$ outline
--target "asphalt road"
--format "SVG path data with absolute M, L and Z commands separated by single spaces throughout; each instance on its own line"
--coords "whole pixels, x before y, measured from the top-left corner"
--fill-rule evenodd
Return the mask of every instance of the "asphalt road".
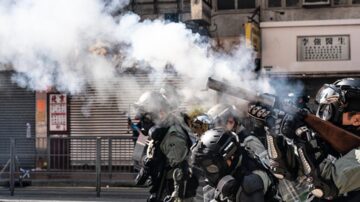
M 100 195 L 100 197 L 96 197 L 96 191 L 94 187 L 56 187 L 30 186 L 25 188 L 16 187 L 15 189 L 14 196 L 10 196 L 10 192 L 8 188 L 0 187 L 0 202 L 91 202 L 102 201 L 125 202 L 143 202 L 147 200 L 148 194 L 148 188 L 128 187 L 116 187 L 102 188 Z M 198 202 L 202 202 L 203 200 L 199 192 L 195 200 Z M 199 191 L 202 189 L 199 186 Z
M 17 201 L 22 202 L 58 202 L 56 201 L 67 202 L 74 201 L 79 202 L 83 201 L 90 202 L 100 201 L 129 202 L 127 201 L 136 202 L 145 202 L 148 195 L 147 190 L 143 188 L 125 187 L 103 188 L 100 193 L 100 197 L 96 197 L 96 191 L 94 187 L 36 187 L 30 186 L 32 187 L 18 188 L 15 189 L 14 196 L 10 196 L 10 192 L 7 188 L 0 189 L 0 202 L 13 202 Z

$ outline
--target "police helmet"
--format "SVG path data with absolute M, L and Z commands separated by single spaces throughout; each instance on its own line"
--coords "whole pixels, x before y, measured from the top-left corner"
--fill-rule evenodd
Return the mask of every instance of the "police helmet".
M 141 131 L 145 134 L 147 133 L 152 126 L 154 126 L 157 121 L 159 121 L 159 113 L 162 112 L 168 113 L 169 112 L 171 108 L 165 96 L 159 92 L 153 91 L 147 91 L 140 96 L 137 102 L 133 103 L 136 110 L 136 116 L 135 118 L 140 120 L 141 126 Z
M 239 113 L 237 109 L 234 105 L 224 104 L 217 104 L 208 110 L 207 114 L 212 118 L 216 127 L 223 126 L 221 127 L 225 126 L 229 117 L 233 117 L 235 122 L 235 126 L 238 126 L 240 122 L 240 118 Z
M 201 137 L 199 141 L 192 148 L 192 160 L 194 165 L 199 168 L 204 174 L 206 178 L 210 185 L 216 186 L 220 179 L 226 175 L 229 175 L 233 169 L 237 166 L 238 162 L 240 159 L 240 143 L 237 135 L 231 131 L 227 131 L 222 128 L 215 128 L 205 132 Z
M 205 114 L 201 114 L 197 116 L 191 121 L 191 127 L 192 131 L 198 135 L 201 135 L 208 130 L 214 128 L 214 122 L 212 118 L 209 115 Z
M 317 93 L 315 100 L 319 104 L 316 115 L 324 120 L 330 121 L 338 125 L 341 125 L 342 117 L 343 112 L 360 112 L 360 78 L 346 78 L 337 81 L 332 84 L 324 84 Z
M 154 112 L 152 113 L 158 112 L 162 110 L 168 111 L 170 109 L 170 105 L 165 96 L 159 92 L 153 91 L 147 91 L 140 96 L 137 102 L 134 103 L 135 108 L 136 108 L 139 110 L 146 112 Z

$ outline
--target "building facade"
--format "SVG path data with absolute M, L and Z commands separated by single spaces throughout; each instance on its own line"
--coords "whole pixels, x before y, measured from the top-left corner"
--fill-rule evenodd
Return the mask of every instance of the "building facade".
M 260 60 L 258 73 L 267 74 L 273 77 L 303 82 L 308 88 L 306 93 L 314 93 L 323 82 L 331 82 L 342 77 L 360 77 L 360 60 L 357 56 L 360 52 L 360 0 L 132 0 L 128 8 L 141 16 L 142 20 L 159 18 L 175 22 L 183 22 L 194 31 L 211 37 L 216 45 L 226 50 L 230 50 L 233 46 L 241 43 L 239 36 L 246 34 L 245 24 L 249 23 L 257 28 L 261 46 L 257 48 Z M 62 97 L 56 92 L 30 92 L 14 85 L 11 81 L 11 72 L 0 72 L 0 94 L 1 100 L 0 131 L 0 138 L 15 137 L 24 141 L 23 152 L 35 152 L 39 154 L 46 151 L 48 145 L 35 141 L 44 140 L 51 136 L 131 136 L 127 126 L 127 114 L 129 107 L 139 95 L 125 96 L 119 96 L 116 89 L 106 89 L 114 93 L 105 101 L 99 97 L 90 88 L 87 95 L 69 96 L 62 101 L 66 101 L 65 108 L 61 104 L 51 103 Z M 150 85 L 147 77 L 139 74 L 136 78 L 142 85 L 134 88 L 140 88 L 144 89 Z M 26 163 L 32 167 L 38 164 L 39 159 L 27 159 Z M 8 143 L 2 142 L 0 149 L 7 150 Z M 6 163 L 8 157 L 2 157 L 0 163 Z M 180 85 L 181 81 L 174 77 L 176 85 Z M 56 128 L 59 121 L 64 122 L 59 124 L 59 132 Z M 65 149 L 61 151 L 67 153 L 72 150 Z M 121 104 L 117 103 L 118 99 L 122 99 Z M 130 151 L 133 144 L 128 144 Z M 56 127 L 53 132 L 51 126 Z M 56 97 L 52 101 L 51 96 Z M 50 107 L 54 106 L 54 112 Z M 150 88 L 159 88 L 154 86 Z
M 261 61 L 259 69 L 261 74 L 265 74 L 275 77 L 296 82 L 300 81 L 308 86 L 307 92 L 313 95 L 323 82 L 332 82 L 339 78 L 360 76 L 360 62 L 357 57 L 360 46 L 358 41 L 360 20 L 360 0 L 229 0 L 225 1 L 221 0 L 203 1 L 192 0 L 192 13 L 199 12 L 199 4 L 209 5 L 209 11 L 205 11 L 204 6 L 201 7 L 203 15 L 191 16 L 196 20 L 201 20 L 210 22 L 208 28 L 212 37 L 222 46 L 231 46 L 240 42 L 238 37 L 247 33 L 244 25 L 250 22 L 258 26 L 260 33 L 260 40 L 259 57 Z M 210 12 L 210 17 L 205 15 Z

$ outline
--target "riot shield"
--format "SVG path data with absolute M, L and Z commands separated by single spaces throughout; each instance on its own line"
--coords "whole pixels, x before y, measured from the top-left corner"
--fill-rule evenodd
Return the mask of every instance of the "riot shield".
M 146 156 L 146 152 L 148 147 L 149 139 L 148 141 L 148 136 L 146 136 L 141 133 L 140 133 L 136 142 L 133 153 L 133 157 L 132 158 L 134 162 L 134 169 L 139 170 L 140 170 L 140 168 L 144 166 L 143 161 Z

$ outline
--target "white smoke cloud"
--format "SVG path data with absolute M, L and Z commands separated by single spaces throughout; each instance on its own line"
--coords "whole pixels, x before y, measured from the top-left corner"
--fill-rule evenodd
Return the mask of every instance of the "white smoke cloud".
M 254 65 L 254 52 L 250 49 L 240 46 L 230 53 L 221 53 L 212 51 L 210 43 L 205 42 L 199 34 L 194 34 L 181 23 L 169 23 L 159 19 L 153 21 L 149 20 L 141 21 L 139 16 L 129 11 L 114 19 L 113 14 L 128 4 L 130 0 L 63 0 L 59 1 L 39 0 L 2 0 L 0 4 L 0 64 L 11 64 L 16 73 L 12 79 L 21 86 L 36 90 L 44 90 L 55 86 L 58 90 L 74 94 L 82 92 L 89 83 L 100 93 L 107 93 L 103 85 L 116 85 L 123 84 L 124 77 L 119 74 L 119 68 L 131 67 L 136 64 L 138 68 L 153 68 L 154 78 L 167 78 L 163 73 L 165 68 L 171 66 L 179 75 L 183 76 L 186 81 L 181 91 L 185 100 L 209 101 L 207 93 L 199 91 L 205 87 L 207 78 L 211 75 L 250 89 L 268 88 L 267 80 L 261 79 L 256 79 L 253 73 Z
M 36 90 L 44 90 L 52 86 L 56 86 L 60 90 L 75 93 L 82 91 L 86 83 L 93 78 L 100 79 L 111 76 L 112 65 L 99 56 L 93 54 L 89 51 L 89 47 L 97 40 L 111 39 L 111 33 L 115 25 L 112 17 L 106 13 L 102 11 L 103 5 L 101 1 L 93 0 L 70 0 L 58 1 L 36 0 L 28 0 L 10 1 L 0 2 L 0 25 L 0 63 L 11 63 L 17 74 L 13 78 L 23 86 Z M 101 67 L 102 71 L 98 71 Z
M 191 99 L 209 103 L 213 93 L 207 93 L 199 91 L 205 87 L 208 76 L 214 76 L 220 79 L 225 79 L 230 82 L 236 84 L 242 84 L 243 87 L 254 89 L 267 85 L 267 81 L 264 79 L 254 81 L 255 75 L 252 70 L 255 68 L 254 63 L 254 51 L 243 46 L 236 47 L 231 53 L 221 53 L 212 51 L 210 44 L 203 42 L 202 37 L 197 34 L 193 34 L 190 30 L 186 29 L 184 24 L 178 23 L 165 23 L 161 20 L 156 20 L 152 21 L 148 20 L 141 22 L 139 16 L 130 13 L 124 15 L 120 18 L 117 37 L 119 41 L 131 44 L 131 48 L 128 49 L 126 53 L 129 57 L 134 58 L 139 61 L 145 61 L 145 64 L 154 68 L 156 72 L 154 77 L 159 78 L 158 72 L 162 73 L 165 67 L 170 63 L 179 75 L 185 76 L 186 84 L 182 90 L 185 100 Z

